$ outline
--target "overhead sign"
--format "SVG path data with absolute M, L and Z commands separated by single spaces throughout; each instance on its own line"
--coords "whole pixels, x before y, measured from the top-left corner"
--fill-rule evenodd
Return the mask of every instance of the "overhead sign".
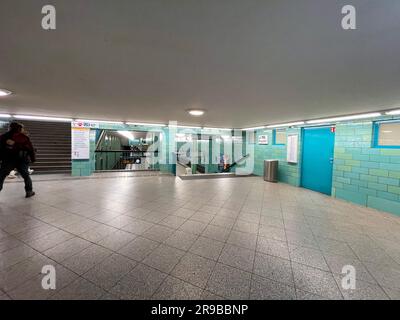
M 88 128 L 72 128 L 71 134 L 72 142 L 72 147 L 71 145 L 72 153 L 72 159 L 75 160 L 86 160 L 90 159 L 90 129 Z
M 268 139 L 268 135 L 262 135 L 258 136 L 258 144 L 261 145 L 268 145 L 269 143 Z
M 84 128 L 95 129 L 99 128 L 99 123 L 94 122 L 78 121 L 73 121 L 71 124 L 72 128 Z

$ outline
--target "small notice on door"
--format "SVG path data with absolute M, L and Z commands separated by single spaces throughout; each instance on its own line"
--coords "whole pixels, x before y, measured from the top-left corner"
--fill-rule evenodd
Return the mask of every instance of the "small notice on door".
M 292 163 L 298 163 L 298 137 L 300 137 L 296 134 L 292 135 L 288 135 L 287 140 L 287 162 Z
M 72 159 L 75 160 L 86 160 L 90 158 L 90 129 L 86 128 L 72 128 Z

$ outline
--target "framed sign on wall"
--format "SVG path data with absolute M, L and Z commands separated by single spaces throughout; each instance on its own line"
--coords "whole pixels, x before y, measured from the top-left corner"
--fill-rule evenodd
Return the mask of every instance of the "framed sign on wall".
M 71 143 L 72 155 L 71 155 L 73 160 L 88 160 L 90 157 L 90 129 L 86 128 L 72 128 L 71 137 Z
M 261 145 L 267 145 L 269 144 L 268 135 L 259 135 L 258 138 L 258 144 Z
M 297 134 L 292 134 L 287 136 L 287 162 L 290 163 L 294 163 L 294 164 L 298 163 L 298 145 L 299 135 Z

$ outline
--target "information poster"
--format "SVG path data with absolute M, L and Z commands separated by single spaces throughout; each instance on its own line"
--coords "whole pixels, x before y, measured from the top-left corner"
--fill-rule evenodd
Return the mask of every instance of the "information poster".
M 260 135 L 258 138 L 258 144 L 261 145 L 268 145 L 269 141 L 268 143 L 268 135 Z
M 72 135 L 71 133 L 72 141 L 72 159 L 75 160 L 86 160 L 90 158 L 90 129 L 86 128 L 72 128 Z
M 287 140 L 287 162 L 292 163 L 298 163 L 298 141 L 299 136 L 296 134 L 292 135 L 288 135 Z

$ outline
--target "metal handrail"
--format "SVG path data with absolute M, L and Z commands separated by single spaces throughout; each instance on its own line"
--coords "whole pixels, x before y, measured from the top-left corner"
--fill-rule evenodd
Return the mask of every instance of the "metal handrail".
M 105 135 L 105 130 L 102 130 L 99 137 L 98 141 L 97 141 L 95 150 L 97 151 L 97 150 Z

